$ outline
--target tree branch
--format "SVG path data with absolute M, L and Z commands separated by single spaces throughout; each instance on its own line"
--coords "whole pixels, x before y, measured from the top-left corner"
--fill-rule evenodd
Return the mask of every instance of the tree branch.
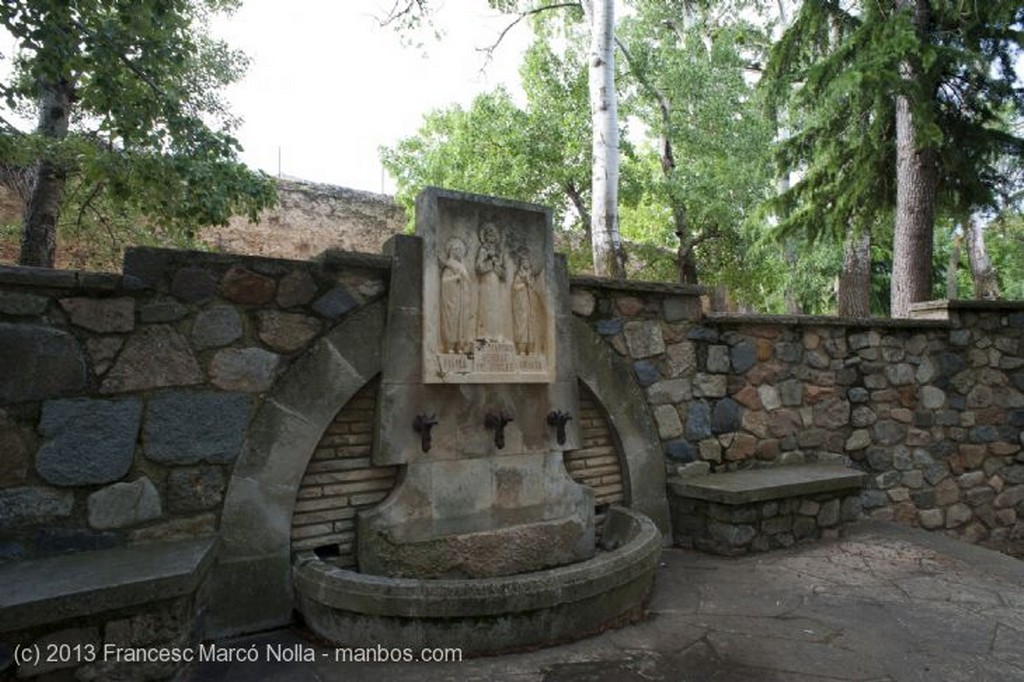
M 524 19 L 530 16 L 536 15 L 549 10 L 569 8 L 571 7 L 582 8 L 581 2 L 576 1 L 572 2 L 564 2 L 541 6 L 520 12 L 500 33 L 496 40 L 489 47 L 477 48 L 477 51 L 486 53 L 488 63 L 491 59 L 494 52 L 504 39 L 509 32 L 513 28 Z

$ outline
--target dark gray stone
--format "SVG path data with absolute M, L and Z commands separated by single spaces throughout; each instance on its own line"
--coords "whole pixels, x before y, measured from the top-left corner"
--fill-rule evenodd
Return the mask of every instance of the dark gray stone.
M 198 468 L 180 469 L 173 470 L 168 477 L 166 498 L 168 509 L 171 513 L 187 513 L 212 509 L 221 504 L 226 486 L 226 480 L 220 467 L 196 467 Z
M 800 361 L 803 352 L 803 348 L 802 344 L 795 342 L 780 342 L 775 345 L 775 354 L 778 359 L 787 363 L 795 363 Z
M 966 369 L 967 364 L 965 359 L 961 354 L 947 353 L 940 354 L 940 370 L 943 375 L 948 378 Z
M 181 300 L 188 302 L 197 302 L 209 299 L 217 293 L 217 279 L 210 271 L 195 267 L 187 267 L 179 270 L 175 273 L 171 287 L 171 294 Z
M 142 306 L 139 312 L 139 318 L 142 323 L 160 323 L 176 321 L 186 316 L 189 312 L 189 308 L 176 301 L 161 301 Z
M 708 403 L 701 401 L 697 401 L 690 404 L 687 414 L 686 429 L 686 434 L 688 438 L 696 440 L 708 437 L 712 435 L 711 411 Z
M 641 387 L 646 387 L 657 381 L 660 377 L 659 373 L 656 366 L 652 362 L 644 360 L 635 362 L 633 366 L 634 372 L 638 382 Z
M 289 308 L 295 306 L 304 305 L 313 299 L 317 292 L 318 287 L 312 276 L 304 270 L 295 270 L 284 276 L 280 281 L 278 285 L 276 302 L 283 308 Z
M 713 409 L 711 419 L 711 427 L 713 433 L 718 434 L 731 432 L 739 430 L 741 421 L 741 408 L 736 402 L 729 398 L 724 398 L 716 403 Z
M 868 390 L 862 387 L 851 387 L 848 392 L 848 397 L 851 403 L 860 403 L 868 401 L 870 394 Z
M 34 537 L 34 542 L 37 552 L 47 554 L 107 549 L 120 545 L 120 540 L 116 533 L 109 531 L 98 532 L 93 530 L 73 528 L 44 528 L 37 531 Z
M 739 548 L 749 543 L 757 534 L 756 530 L 752 526 L 743 524 L 739 525 L 728 523 L 712 522 L 708 524 L 708 530 L 712 538 L 733 548 Z
M 691 340 L 707 342 L 717 342 L 719 338 L 718 332 L 715 330 L 710 328 L 697 326 L 690 329 L 686 337 Z
M 722 345 L 712 345 L 707 348 L 706 367 L 707 371 L 711 373 L 727 373 L 731 370 L 729 354 L 729 347 Z
M 1020 484 L 1024 483 L 1024 466 L 1015 465 L 1013 466 L 1007 467 L 1000 471 L 1000 475 L 1007 483 L 1014 484 Z
M 137 397 L 112 400 L 99 400 L 83 398 L 51 401 L 44 403 L 39 429 L 44 441 L 36 455 L 36 469 L 47 482 L 57 485 L 84 485 L 108 483 L 122 478 L 128 471 L 131 465 L 141 417 L 142 403 Z
M 876 490 L 865 490 L 861 492 L 860 499 L 862 507 L 866 509 L 870 509 L 884 506 L 888 504 L 888 496 L 884 491 Z
M 246 394 L 209 392 L 172 391 L 159 394 L 150 399 L 147 411 L 144 433 L 144 452 L 147 457 L 158 462 L 172 464 L 193 464 L 203 460 L 214 462 L 231 462 L 237 457 L 247 430 L 250 405 L 250 399 Z
M 695 447 L 689 442 L 682 440 L 678 440 L 666 444 L 665 449 L 666 455 L 674 461 L 684 463 L 694 462 L 697 457 L 697 452 Z
M 903 424 L 890 420 L 883 420 L 874 424 L 872 430 L 875 441 L 882 445 L 892 445 L 901 442 L 906 437 L 907 429 Z
M 782 382 L 779 387 L 783 406 L 801 406 L 803 402 L 803 384 L 799 381 L 795 379 L 791 379 Z
M 597 321 L 596 326 L 597 333 L 604 336 L 613 336 L 622 332 L 623 328 L 623 323 L 621 319 L 603 319 Z
M 893 458 L 893 453 L 891 448 L 885 447 L 872 447 L 867 450 L 868 462 L 872 469 L 879 471 L 883 471 L 892 466 Z
M 0 528 L 13 528 L 40 524 L 52 521 L 56 518 L 68 516 L 72 510 L 74 502 L 73 492 L 51 488 L 29 487 L 17 487 L 0 490 Z
M 37 325 L 19 325 L 0 323 L 0 403 L 12 403 L 53 398 L 80 391 L 86 387 L 86 361 L 80 345 L 74 337 L 64 332 Z
M 0 561 L 8 561 L 20 559 L 24 557 L 26 552 L 24 547 L 21 543 L 8 541 L 0 541 Z M 4 671 L 7 667 L 1 654 L 0 655 L 0 672 Z
M 338 319 L 358 306 L 358 302 L 348 291 L 343 285 L 338 284 L 322 296 L 316 300 L 312 307 L 317 313 L 326 318 L 332 320 Z
M 1000 440 L 1000 433 L 999 428 L 993 425 L 982 425 L 971 428 L 968 435 L 970 442 L 975 443 L 985 443 L 994 442 Z
M 201 311 L 196 317 L 191 334 L 191 338 L 196 349 L 200 349 L 225 346 L 241 337 L 243 331 L 241 317 L 233 305 L 216 305 Z
M 739 374 L 743 374 L 753 367 L 756 362 L 756 347 L 751 341 L 742 341 L 731 348 L 730 353 L 731 360 L 733 367 L 733 371 Z
M 26 316 L 43 314 L 48 304 L 48 299 L 43 296 L 39 296 L 31 294 L 4 291 L 0 293 L 0 313 L 15 316 Z

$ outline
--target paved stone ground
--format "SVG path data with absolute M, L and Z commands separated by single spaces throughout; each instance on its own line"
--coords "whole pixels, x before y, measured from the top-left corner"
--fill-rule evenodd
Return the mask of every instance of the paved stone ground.
M 834 680 L 978 682 L 1024 680 L 1024 562 L 934 534 L 882 524 L 861 523 L 841 540 L 737 559 L 725 559 L 677 549 L 665 550 L 648 620 L 575 643 L 526 653 L 474 659 L 459 663 L 357 664 L 319 660 L 314 663 L 207 663 L 192 670 L 187 682 L 419 680 L 510 680 L 514 682 L 648 682 L 653 680 L 736 682 Z M 227 646 L 274 643 L 310 643 L 297 632 L 284 630 L 223 644 Z M 328 649 L 317 649 L 319 659 L 331 659 Z

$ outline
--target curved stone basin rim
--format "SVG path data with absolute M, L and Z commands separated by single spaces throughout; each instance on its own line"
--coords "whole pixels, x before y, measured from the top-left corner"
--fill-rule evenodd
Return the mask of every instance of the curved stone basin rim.
M 600 552 L 592 559 L 551 569 L 495 578 L 471 579 L 412 579 L 360 574 L 328 564 L 309 552 L 297 555 L 294 564 L 295 589 L 305 598 L 332 609 L 374 616 L 413 618 L 447 618 L 493 616 L 532 611 L 593 599 L 654 572 L 661 550 L 661 535 L 654 523 L 643 514 L 621 507 L 612 507 L 606 518 L 603 541 L 617 543 L 618 548 Z

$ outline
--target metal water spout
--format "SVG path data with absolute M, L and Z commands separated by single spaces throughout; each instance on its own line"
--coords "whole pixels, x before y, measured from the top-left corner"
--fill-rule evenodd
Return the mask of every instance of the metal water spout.
M 494 441 L 497 449 L 503 449 L 505 445 L 504 430 L 506 425 L 515 420 L 511 417 L 506 415 L 501 411 L 497 415 L 489 413 L 485 416 L 484 424 L 487 429 L 494 430 Z
M 564 445 L 566 440 L 566 423 L 572 419 L 572 415 L 567 412 L 559 410 L 551 411 L 547 416 L 547 423 L 551 426 L 555 426 L 556 430 L 556 440 L 559 445 Z
M 439 423 L 435 415 L 428 416 L 424 414 L 417 414 L 413 423 L 413 429 L 421 436 L 421 448 L 424 453 L 429 452 L 432 444 L 431 435 L 431 429 Z

